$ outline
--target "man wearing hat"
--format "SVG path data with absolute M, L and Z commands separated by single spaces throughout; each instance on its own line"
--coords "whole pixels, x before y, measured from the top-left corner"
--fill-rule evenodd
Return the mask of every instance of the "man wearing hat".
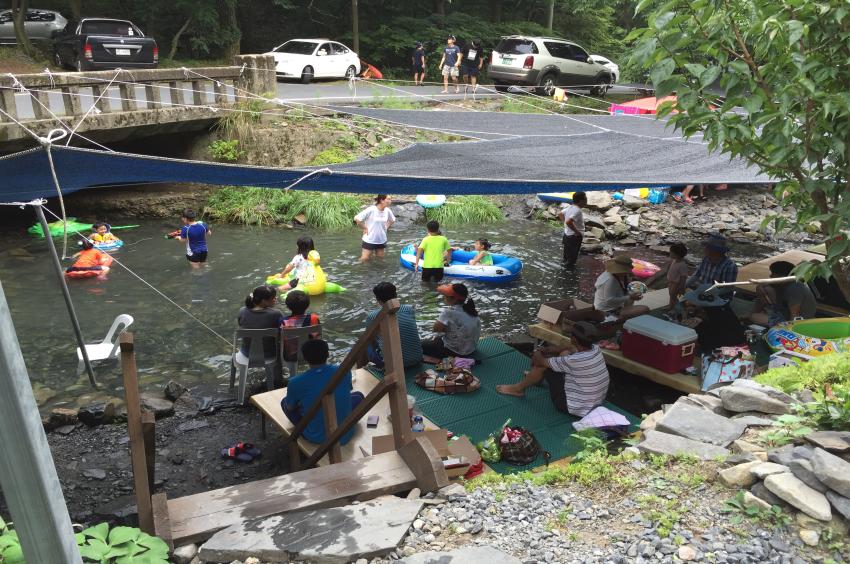
M 455 37 L 452 35 L 447 38 L 447 45 L 444 50 L 439 66 L 442 70 L 442 75 L 444 79 L 444 90 L 440 93 L 448 93 L 448 81 L 450 76 L 455 86 L 455 93 L 459 92 L 458 80 L 459 72 L 459 67 L 461 63 L 461 50 L 455 44 Z
M 500 385 L 496 387 L 498 393 L 522 397 L 526 388 L 540 383 L 545 376 L 547 381 L 552 402 L 559 411 L 579 417 L 587 415 L 590 411 L 604 402 L 609 384 L 609 375 L 605 361 L 600 348 L 592 342 L 597 335 L 595 327 L 586 321 L 580 321 L 573 325 L 571 336 L 571 346 L 566 348 L 548 347 L 535 351 L 532 357 L 532 368 L 519 383 Z
M 650 313 L 647 306 L 637 306 L 633 305 L 642 295 L 628 292 L 628 285 L 631 280 L 633 264 L 631 258 L 626 255 L 619 255 L 605 262 L 605 271 L 597 279 L 595 283 L 594 304 L 594 309 L 602 315 L 602 322 L 621 322 L 631 318 Z
M 686 287 L 695 288 L 700 285 L 707 284 L 711 285 L 717 282 L 725 283 L 737 281 L 738 266 L 725 254 L 730 250 L 724 236 L 720 234 L 712 234 L 708 239 L 702 242 L 705 256 L 694 274 L 688 279 Z

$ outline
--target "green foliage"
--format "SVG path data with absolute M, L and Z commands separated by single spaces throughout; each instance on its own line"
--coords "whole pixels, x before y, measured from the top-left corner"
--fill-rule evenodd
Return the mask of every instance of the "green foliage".
M 763 438 L 767 441 L 770 446 L 781 446 L 795 441 L 812 432 L 812 428 L 806 425 L 806 420 L 798 415 L 786 414 L 776 419 L 773 426 L 768 429 Z
M 256 129 L 262 118 L 263 112 L 267 110 L 268 103 L 264 100 L 258 99 L 242 99 L 233 105 L 233 111 L 229 111 L 217 122 L 216 127 L 225 139 L 238 141 L 241 147 L 252 147 L 256 138 Z
M 810 402 L 797 407 L 800 415 L 819 429 L 826 429 L 844 431 L 850 431 L 850 393 L 843 395 L 835 395 L 830 397 L 826 397 L 819 401 Z
M 589 459 L 596 453 L 602 452 L 607 453 L 607 444 L 603 434 L 597 429 L 589 428 L 577 432 L 569 436 L 583 445 L 574 457 L 572 461 L 579 462 Z
M 377 158 L 383 156 L 393 154 L 398 149 L 393 145 L 386 142 L 381 142 L 375 147 L 369 151 L 369 156 L 373 158 Z
M 804 389 L 821 392 L 828 383 L 836 392 L 843 391 L 850 392 L 850 353 L 837 353 L 818 357 L 807 362 L 771 369 L 755 377 L 757 382 L 789 392 Z
M 681 513 L 675 509 L 680 506 L 679 499 L 674 499 L 670 500 L 661 498 L 655 495 L 643 495 L 638 498 L 638 503 L 647 518 L 654 522 L 659 535 L 663 537 L 668 537 L 681 518 Z
M 306 216 L 307 224 L 320 229 L 333 230 L 340 230 L 350 228 L 354 217 L 362 208 L 363 201 L 361 197 L 349 194 L 314 192 L 297 192 L 298 196 L 291 205 L 287 213 L 289 218 L 302 213 Z
M 737 525 L 742 523 L 746 519 L 757 521 L 774 526 L 788 526 L 791 522 L 791 517 L 783 512 L 781 507 L 773 505 L 768 509 L 763 508 L 755 504 L 747 506 L 744 501 L 745 492 L 741 490 L 734 497 L 725 501 L 723 512 L 732 514 L 730 518 L 731 523 Z
M 827 246 L 826 260 L 820 264 L 806 263 L 795 271 L 805 277 L 834 275 L 845 296 L 850 296 L 850 243 L 846 234 L 850 228 L 850 115 L 850 66 L 846 65 L 848 12 L 844 0 L 809 2 L 797 0 L 734 0 L 722 3 L 705 0 L 670 0 L 656 4 L 647 0 L 639 4 L 638 11 L 653 5 L 648 27 L 631 33 L 630 38 L 639 40 L 633 55 L 649 72 L 658 97 L 675 92 L 678 101 L 662 104 L 658 113 L 687 136 L 702 134 L 710 149 L 732 156 L 741 157 L 778 181 L 774 190 L 784 205 L 796 209 L 795 216 L 784 211 L 771 218 L 775 228 L 801 232 L 816 221 Z M 724 96 L 715 90 L 718 81 Z
M 455 225 L 491 223 L 501 221 L 504 217 L 499 207 L 491 200 L 483 196 L 472 195 L 474 196 L 459 196 L 446 201 L 444 205 L 439 207 L 426 209 L 425 215 L 428 220 L 437 220 L 441 226 L 451 226 Z
M 4 564 L 24 564 L 25 562 L 19 540 L 16 532 L 11 528 L 11 523 L 8 524 L 0 517 L 0 561 Z
M 357 155 L 352 151 L 339 146 L 335 145 L 319 153 L 309 164 L 312 166 L 318 166 L 334 164 L 338 164 L 350 162 L 356 159 Z
M 218 161 L 233 162 L 237 161 L 240 157 L 244 156 L 244 151 L 239 149 L 239 140 L 216 140 L 211 143 L 208 148 L 208 152 L 213 159 Z
M 385 109 L 414 110 L 422 109 L 425 105 L 421 102 L 412 101 L 398 96 L 384 95 L 379 95 L 378 99 L 371 105 Z

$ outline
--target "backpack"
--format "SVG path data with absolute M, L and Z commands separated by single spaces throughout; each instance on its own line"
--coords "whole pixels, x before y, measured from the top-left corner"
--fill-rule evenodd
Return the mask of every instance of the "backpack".
M 498 440 L 502 461 L 518 465 L 527 465 L 534 461 L 541 452 L 542 448 L 533 433 L 521 427 L 510 427 L 506 426 L 502 431 L 501 436 Z M 544 460 L 547 466 L 551 457 L 549 452 L 543 451 Z

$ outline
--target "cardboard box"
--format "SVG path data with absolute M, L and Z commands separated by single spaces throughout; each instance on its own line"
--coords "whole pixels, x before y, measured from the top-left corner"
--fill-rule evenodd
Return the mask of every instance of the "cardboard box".
M 461 458 L 463 464 L 454 468 L 446 468 L 447 475 L 450 479 L 464 476 L 471 465 L 477 463 L 480 459 L 480 455 L 474 445 L 465 437 L 458 437 L 448 441 L 446 429 L 437 429 L 423 432 L 422 435 L 430 441 L 440 456 L 444 461 L 449 458 Z M 391 451 L 395 448 L 393 435 L 385 435 L 372 437 L 372 455 Z
M 566 299 L 545 303 L 540 306 L 537 316 L 545 326 L 555 329 L 566 330 L 575 322 L 592 318 L 596 313 L 591 304 L 575 299 Z

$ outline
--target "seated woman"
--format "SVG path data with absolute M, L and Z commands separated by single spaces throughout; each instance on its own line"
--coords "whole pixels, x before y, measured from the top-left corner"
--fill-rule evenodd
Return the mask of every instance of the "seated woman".
M 756 288 L 757 297 L 754 311 L 749 318 L 751 322 L 768 327 L 799 318 L 807 319 L 815 317 L 817 308 L 816 298 L 807 284 L 797 281 L 788 281 L 774 284 L 759 284 Z M 791 276 L 794 266 L 791 262 L 783 261 L 775 261 L 769 265 L 770 278 L 783 278 Z
M 440 359 L 453 356 L 458 357 L 467 357 L 474 353 L 480 336 L 481 324 L 474 302 L 469 296 L 468 288 L 463 284 L 457 284 L 438 286 L 437 291 L 444 296 L 444 300 L 448 307 L 443 309 L 433 327 L 433 331 L 443 335 L 421 343 L 424 356 Z
M 408 304 L 401 304 L 396 315 L 401 341 L 403 363 L 404 367 L 418 366 L 422 361 L 423 353 L 416 320 L 414 307 Z M 386 302 L 393 299 L 397 299 L 397 288 L 391 282 L 381 282 L 372 289 L 379 307 L 371 311 L 366 317 L 366 326 L 370 325 L 380 312 Z M 383 340 L 380 333 L 374 342 L 370 344 L 367 352 L 368 360 L 380 368 L 384 368 L 383 345 Z
M 237 319 L 240 328 L 247 329 L 264 329 L 279 328 L 283 317 L 282 313 L 274 307 L 276 303 L 277 293 L 275 288 L 267 285 L 263 285 L 255 288 L 245 301 L 245 306 L 240 309 Z M 268 358 L 276 357 L 276 338 L 270 337 L 263 339 L 264 354 Z M 250 347 L 250 338 L 244 338 L 240 349 L 241 355 L 248 356 Z
M 605 262 L 605 271 L 595 281 L 594 309 L 598 312 L 602 322 L 622 322 L 628 319 L 649 313 L 649 308 L 645 306 L 636 306 L 632 304 L 642 296 L 638 294 L 630 294 L 627 289 L 631 280 L 633 264 L 631 258 L 625 255 L 619 255 Z
M 710 286 L 704 285 L 687 293 L 683 297 L 686 318 L 681 323 L 685 325 L 691 327 L 696 331 L 698 338 L 698 348 L 700 353 L 709 353 L 720 347 L 745 345 L 747 342 L 745 329 L 730 306 L 731 300 L 707 291 Z

